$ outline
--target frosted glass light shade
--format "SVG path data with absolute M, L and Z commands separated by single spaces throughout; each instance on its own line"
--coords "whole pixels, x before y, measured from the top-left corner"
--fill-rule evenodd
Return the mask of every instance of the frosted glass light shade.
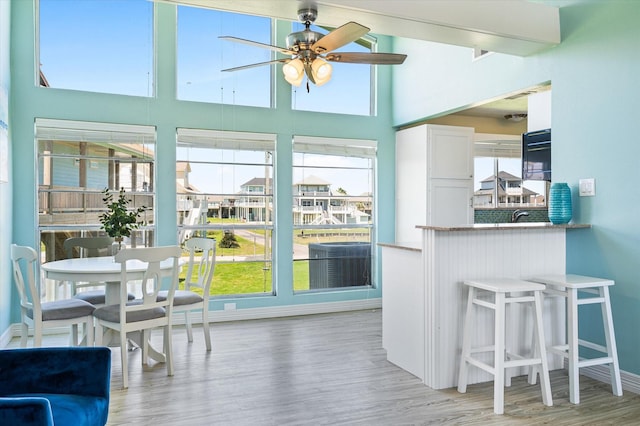
M 311 67 L 316 86 L 320 86 L 326 83 L 331 79 L 332 69 L 331 64 L 323 60 L 316 58 L 312 63 Z
M 301 83 L 304 76 L 304 67 L 302 61 L 297 58 L 291 61 L 290 61 L 283 66 L 282 70 L 286 81 L 291 84 L 295 86 L 300 86 Z

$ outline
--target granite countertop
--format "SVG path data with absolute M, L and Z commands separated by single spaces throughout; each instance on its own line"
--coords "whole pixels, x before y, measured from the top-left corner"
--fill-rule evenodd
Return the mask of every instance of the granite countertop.
M 577 229 L 590 228 L 591 224 L 576 224 L 572 223 L 566 224 L 553 224 L 549 222 L 524 222 L 520 223 L 507 223 L 485 224 L 460 225 L 458 226 L 437 226 L 417 225 L 416 228 L 420 229 L 442 231 L 483 231 L 487 230 L 491 231 L 496 230 L 510 230 L 533 229 Z
M 479 224 L 452 226 L 433 226 L 419 225 L 415 227 L 419 229 L 441 231 L 495 231 L 518 230 L 529 229 L 533 230 L 544 229 L 586 229 L 592 226 L 589 224 L 575 224 L 573 223 L 556 225 L 549 222 L 524 222 L 520 223 L 508 223 L 486 224 Z M 421 242 L 403 242 L 387 243 L 379 242 L 378 246 L 411 251 L 422 251 Z

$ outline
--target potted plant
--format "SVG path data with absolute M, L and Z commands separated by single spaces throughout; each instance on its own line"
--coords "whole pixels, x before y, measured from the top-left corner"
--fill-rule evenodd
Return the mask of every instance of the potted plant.
M 114 194 L 110 192 L 107 187 L 102 191 L 104 195 L 103 201 L 107 207 L 107 211 L 100 216 L 102 227 L 108 235 L 118 242 L 118 251 L 120 248 L 124 237 L 130 237 L 131 231 L 138 228 L 143 223 L 138 221 L 142 212 L 147 211 L 145 206 L 138 207 L 133 210 L 128 209 L 129 200 L 125 197 L 125 189 L 121 188 L 117 199 L 114 199 Z

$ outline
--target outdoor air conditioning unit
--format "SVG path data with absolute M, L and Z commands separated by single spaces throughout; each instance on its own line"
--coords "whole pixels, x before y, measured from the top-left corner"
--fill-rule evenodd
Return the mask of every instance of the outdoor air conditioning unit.
M 310 289 L 315 289 L 371 285 L 371 244 L 367 242 L 337 242 L 335 243 L 315 243 L 309 244 L 309 277 Z

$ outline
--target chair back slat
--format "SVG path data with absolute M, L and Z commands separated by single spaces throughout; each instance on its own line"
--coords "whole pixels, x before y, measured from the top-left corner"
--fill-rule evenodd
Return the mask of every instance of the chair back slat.
M 20 297 L 20 301 L 22 309 L 33 309 L 33 316 L 40 315 L 41 310 L 39 285 L 36 281 L 37 261 L 37 253 L 33 248 L 25 246 L 19 246 L 13 243 L 11 246 L 11 257 L 13 266 L 14 280 Z
M 193 290 L 193 288 L 198 288 L 202 290 L 204 294 L 208 295 L 209 293 L 215 269 L 216 255 L 216 240 L 208 238 L 191 238 L 185 242 L 185 247 L 189 249 L 189 261 L 185 281 L 185 290 Z M 195 257 L 198 251 L 201 251 L 199 258 Z
M 177 246 L 166 246 L 162 247 L 136 248 L 121 250 L 115 257 L 115 261 L 121 264 L 121 271 L 120 302 L 121 315 L 126 315 L 126 312 L 133 312 L 161 307 L 171 311 L 170 307 L 173 302 L 173 298 L 178 281 L 178 261 L 181 255 L 181 249 Z M 130 259 L 145 262 L 147 266 L 142 278 L 134 279 L 140 287 L 142 294 L 142 304 L 127 304 L 121 302 L 127 300 L 128 294 L 127 284 L 133 281 L 128 272 L 127 263 Z M 158 301 L 158 293 L 162 288 L 162 284 L 165 279 L 169 281 L 168 296 L 166 300 Z M 171 268 L 162 268 L 161 262 L 171 262 Z
M 90 257 L 109 256 L 113 254 L 112 248 L 114 240 L 110 237 L 72 237 L 65 240 L 63 244 L 63 248 L 66 258 L 72 258 L 76 257 L 74 251 L 77 251 L 78 255 L 77 257 Z

